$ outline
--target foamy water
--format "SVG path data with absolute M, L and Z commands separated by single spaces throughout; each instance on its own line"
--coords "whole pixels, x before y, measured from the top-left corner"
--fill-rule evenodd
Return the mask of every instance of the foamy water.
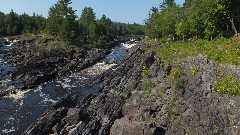
M 99 75 L 108 70 L 114 66 L 118 65 L 114 63 L 110 64 L 106 64 L 105 62 L 100 62 L 102 63 L 98 63 L 95 65 L 82 71 L 84 73 L 86 74 L 84 75 Z
M 3 46 L 0 46 L 0 81 L 6 79 L 8 79 L 8 74 L 15 71 L 15 69 L 16 68 L 12 67 L 12 65 L 8 64 L 4 58 L 4 55 L 2 51 L 13 48 L 15 48 L 15 46 L 7 45 L 4 44 Z
M 129 49 L 137 45 L 134 43 L 135 44 L 130 44 L 122 43 L 121 45 L 126 48 Z
M 9 98 L 13 98 L 15 102 L 21 99 L 25 96 L 26 93 L 30 91 L 30 88 L 29 90 L 23 91 L 20 90 L 16 93 L 12 94 L 12 93 L 8 95 Z M 13 87 L 13 86 L 12 85 L 12 87 Z

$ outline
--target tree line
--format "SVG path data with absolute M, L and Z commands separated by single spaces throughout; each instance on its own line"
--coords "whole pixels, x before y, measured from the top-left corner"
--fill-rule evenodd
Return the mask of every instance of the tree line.
M 55 37 L 60 39 L 65 42 L 70 44 L 89 43 L 96 43 L 100 41 L 103 41 L 110 38 L 114 36 L 135 35 L 144 35 L 144 26 L 136 23 L 132 24 L 121 23 L 119 22 L 114 22 L 109 18 L 104 15 L 99 19 L 97 19 L 95 13 L 91 7 L 86 7 L 82 10 L 82 14 L 78 17 L 75 10 L 69 5 L 72 3 L 71 0 L 58 0 L 58 2 L 52 6 L 49 10 L 47 19 L 40 15 L 36 15 L 35 12 L 32 16 L 25 14 L 19 15 L 12 10 L 9 14 L 5 14 L 2 12 L 0 12 L 0 36 L 11 36 L 30 33 L 33 34 L 43 34 Z
M 146 24 L 146 35 L 151 38 L 183 38 L 181 39 L 188 38 L 201 38 L 210 39 L 221 36 L 226 37 L 231 36 L 237 33 L 240 29 L 240 0 L 185 0 L 183 6 L 178 5 L 172 0 L 164 0 L 159 7 L 153 7 L 150 11 L 149 18 L 145 20 Z
M 45 18 L 40 15 L 36 15 L 34 12 L 32 16 L 27 15 L 25 13 L 21 15 L 16 14 L 12 9 L 9 14 L 5 14 L 2 12 L 0 12 L 0 36 L 10 36 L 24 34 L 28 33 L 32 33 L 36 34 L 41 32 L 40 31 L 44 29 L 45 25 Z

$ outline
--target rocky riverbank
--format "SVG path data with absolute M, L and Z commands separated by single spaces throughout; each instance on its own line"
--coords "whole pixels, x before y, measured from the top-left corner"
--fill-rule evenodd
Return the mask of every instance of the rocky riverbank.
M 62 106 L 58 106 L 57 108 L 53 108 L 39 119 L 37 123 L 32 125 L 26 132 L 26 134 L 42 134 L 54 132 L 58 134 L 71 133 L 78 132 L 82 134 L 92 134 L 100 132 L 104 134 L 109 134 L 111 126 L 116 119 L 122 117 L 122 107 L 124 103 L 129 96 L 129 88 L 134 88 L 139 86 L 141 75 L 138 75 L 141 71 L 143 63 L 151 62 L 153 58 L 153 53 L 147 53 L 143 55 L 143 51 L 139 50 L 118 64 L 120 66 L 114 67 L 90 83 L 92 85 L 97 83 L 101 84 L 100 89 L 100 94 L 97 96 L 90 95 L 76 107 Z M 57 120 L 54 117 L 59 113 L 58 109 L 62 109 L 67 112 L 60 116 L 61 118 Z M 49 119 L 54 121 L 44 121 L 44 119 Z M 62 102 L 67 103 L 66 100 Z
M 110 53 L 112 48 L 119 44 L 116 42 L 110 44 L 89 49 L 90 50 L 83 50 L 77 53 L 75 50 L 57 49 L 52 50 L 46 53 L 39 52 L 39 50 L 33 47 L 28 46 L 20 49 L 14 50 L 8 53 L 7 56 L 8 61 L 16 67 L 17 67 L 18 72 L 15 74 L 13 79 L 23 80 L 25 85 L 24 85 L 23 89 L 28 88 L 32 88 L 40 84 L 48 81 L 58 76 L 62 76 L 65 74 L 70 73 L 70 71 L 79 71 L 95 64 L 100 60 L 104 58 L 108 53 Z
M 16 70 L 8 73 L 8 79 L 12 80 L 12 84 L 17 90 L 19 89 L 23 90 L 33 88 L 41 84 L 49 81 L 57 77 L 63 76 L 70 73 L 74 71 L 80 71 L 95 64 L 102 59 L 111 52 L 112 48 L 120 44 L 117 42 L 112 42 L 108 44 L 103 45 L 99 45 L 95 47 L 87 49 L 77 50 L 66 47 L 54 48 L 50 50 L 43 50 L 43 47 L 35 45 L 35 39 L 31 37 L 18 39 L 19 44 L 15 44 L 19 47 L 6 51 L 4 57 L 7 61 L 7 63 L 12 65 Z M 1 91 L 0 93 L 1 97 L 6 95 L 10 93 L 16 93 L 16 91 L 9 90 L 11 91 Z
M 182 63 L 176 63 L 173 65 L 168 64 L 167 62 L 155 59 L 153 52 L 146 52 L 139 50 L 118 64 L 119 66 L 114 67 L 91 82 L 90 85 L 100 84 L 100 90 L 98 95 L 90 95 L 79 103 L 75 101 L 76 96 L 71 97 L 67 97 L 58 103 L 38 119 L 39 120 L 27 129 L 23 134 L 81 134 L 85 135 L 90 134 L 103 134 L 120 135 L 143 134 L 170 135 L 174 134 L 178 135 L 191 134 L 239 134 L 239 117 L 238 112 L 240 108 L 239 97 L 229 96 L 224 96 L 217 94 L 214 90 L 217 78 L 227 72 L 237 75 L 239 67 L 218 64 L 201 55 L 185 59 Z M 193 73 L 193 65 L 198 69 Z
M 93 78 L 101 74 L 116 64 L 120 60 L 128 55 L 139 47 L 137 47 L 132 49 L 124 47 L 127 45 L 119 44 L 111 44 L 103 46 L 95 46 L 94 48 L 81 50 L 71 50 L 67 48 L 62 50 L 56 49 L 50 51 L 46 50 L 42 51 L 41 50 L 38 45 L 29 45 L 19 46 L 19 48 L 11 51 L 7 50 L 8 54 L 6 58 L 8 58 L 8 63 L 11 60 L 17 60 L 12 63 L 19 68 L 14 72 L 9 73 L 13 74 L 12 81 L 8 80 L 10 85 L 8 85 L 0 91 L 4 94 L 1 98 L 0 107 L 1 105 L 0 130 L 2 133 L 13 134 L 19 133 L 21 132 L 43 114 L 47 109 L 66 95 L 73 95 L 77 94 L 77 100 L 80 101 L 89 93 L 96 94 L 97 90 L 98 90 L 97 86 L 92 87 L 88 87 L 89 85 L 85 84 L 91 80 L 95 80 Z M 61 74 L 57 74 L 53 79 L 45 78 L 43 79 L 49 79 L 48 81 L 44 82 L 37 84 L 30 89 L 26 87 L 26 90 L 23 86 L 21 90 L 20 90 L 13 87 L 15 80 L 20 79 L 24 80 L 18 76 L 29 74 L 27 69 L 34 71 L 30 68 L 33 68 L 38 71 L 42 71 L 42 73 L 46 73 L 48 70 L 47 66 L 41 69 L 42 65 L 36 62 L 43 62 L 42 64 L 46 64 L 45 63 L 39 59 L 46 60 L 50 64 L 52 60 L 48 61 L 47 57 L 57 59 L 62 58 L 68 60 L 72 58 L 67 57 L 70 53 L 65 52 L 71 52 L 75 51 L 72 57 L 75 57 L 81 55 L 85 55 L 79 58 L 87 58 L 75 68 L 66 68 L 69 70 L 65 71 L 59 70 Z M 110 50 L 110 54 L 103 56 L 106 58 L 101 59 L 98 53 L 104 52 Z M 86 64 L 84 70 L 80 69 L 81 64 Z M 30 65 L 24 64 L 29 58 L 30 60 Z M 21 56 L 24 58 L 26 54 L 28 59 L 22 59 L 24 61 L 21 61 Z M 64 66 L 65 63 L 62 64 L 61 61 L 57 61 L 56 64 L 60 63 Z M 85 54 L 81 54 L 84 50 L 88 53 Z M 1 87 L 6 84 L 2 81 Z M 94 62 L 95 57 L 99 59 Z M 35 67 L 35 63 L 39 64 Z M 95 63 L 92 67 L 91 63 Z M 17 56 L 17 59 L 12 57 Z M 98 49 L 98 52 L 94 51 Z M 54 54 L 56 51 L 58 54 Z M 23 84 L 27 84 L 24 81 Z M 30 59 L 34 58 L 33 60 Z M 115 62 L 112 64 L 110 63 Z

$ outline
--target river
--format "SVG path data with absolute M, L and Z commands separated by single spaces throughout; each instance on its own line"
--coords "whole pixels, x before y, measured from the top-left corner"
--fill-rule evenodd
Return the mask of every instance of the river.
M 92 87 L 86 85 L 89 80 L 101 74 L 111 68 L 118 65 L 116 63 L 126 57 L 130 53 L 129 49 L 136 44 L 131 45 L 127 44 L 122 44 L 112 49 L 111 53 L 106 56 L 105 58 L 93 66 L 83 70 L 79 72 L 73 72 L 69 75 L 64 77 L 59 77 L 51 81 L 40 85 L 33 89 L 29 89 L 25 91 L 20 91 L 16 93 L 6 96 L 0 99 L 0 134 L 15 134 L 23 132 L 26 128 L 38 118 L 50 107 L 59 100 L 67 95 L 75 94 L 79 94 L 79 100 L 81 100 L 89 94 L 97 94 L 98 90 L 98 86 L 90 86 Z M 3 91 L 11 91 L 17 89 L 11 83 L 19 83 L 8 80 L 8 74 L 15 71 L 16 69 L 6 62 L 4 58 L 3 51 L 4 50 L 12 48 L 11 46 L 2 46 L 0 52 L 0 70 L 2 75 L 2 79 L 0 85 L 0 89 Z

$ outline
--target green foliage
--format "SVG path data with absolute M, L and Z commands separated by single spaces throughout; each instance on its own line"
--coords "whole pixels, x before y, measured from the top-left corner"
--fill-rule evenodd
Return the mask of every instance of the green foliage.
M 143 39 L 143 41 L 144 43 L 152 45 L 157 44 L 161 41 L 157 40 L 151 39 L 148 38 L 147 38 Z
M 185 88 L 184 87 L 184 83 L 185 83 L 183 78 L 177 78 L 176 81 L 176 88 L 179 89 Z
M 236 65 L 240 65 L 239 57 L 240 53 L 240 43 L 236 42 L 235 38 L 228 39 L 222 38 L 218 38 L 217 40 L 211 41 L 200 39 L 193 42 L 187 42 L 179 41 L 171 43 L 167 45 L 160 49 L 161 48 L 151 47 L 153 48 L 148 48 L 149 50 L 153 50 L 157 52 L 157 57 L 160 59 L 166 60 L 171 63 L 173 63 L 173 61 L 177 61 L 179 62 L 185 58 L 189 56 L 196 56 L 200 54 L 202 54 L 208 57 L 209 59 L 214 60 L 220 63 L 226 63 Z
M 169 77 L 173 80 L 177 78 L 179 78 L 184 75 L 184 71 L 182 69 L 178 68 L 174 69 L 171 71 L 171 72 Z
M 156 38 L 174 36 L 175 34 L 175 26 L 178 21 L 179 21 L 179 17 L 181 10 L 182 9 L 178 6 L 174 5 L 165 7 L 164 5 L 163 8 L 163 9 L 156 12 L 156 10 L 152 13 L 150 18 L 146 20 L 146 34 L 151 38 Z
M 144 35 L 144 27 L 145 29 L 144 25 L 136 24 L 137 23 L 131 24 L 128 23 L 128 24 L 117 22 L 113 23 L 111 26 L 111 30 L 113 35 L 117 35 L 121 36 L 128 35 Z
M 42 29 L 43 30 L 45 26 L 45 18 L 41 16 L 37 15 L 36 16 L 34 12 L 33 15 L 34 16 L 30 16 L 24 13 L 25 14 L 20 15 L 19 20 L 21 23 L 19 25 L 22 30 L 21 31 L 22 34 L 32 33 L 36 35 L 37 34 L 41 33 Z
M 232 76 L 230 76 L 223 79 L 219 80 L 218 80 L 215 88 L 216 92 L 218 92 L 220 94 L 226 94 L 231 95 L 240 96 L 240 83 L 238 79 Z
M 53 6 L 49 9 L 49 14 L 48 18 L 46 22 L 46 32 L 51 35 L 60 37 L 61 39 L 67 43 L 72 43 L 77 36 L 78 28 L 78 23 L 74 19 L 78 17 L 75 14 L 75 10 L 71 9 L 73 8 L 68 5 L 71 4 L 71 0 L 58 0 L 58 2 Z
M 185 39 L 186 38 L 196 38 L 194 37 L 200 38 L 211 39 L 220 36 L 227 36 L 231 33 L 232 34 L 238 32 L 235 30 L 240 30 L 240 26 L 237 25 L 240 23 L 240 15 L 239 17 L 240 9 L 239 5 L 240 1 L 234 0 L 187 0 L 183 7 L 178 6 L 171 0 L 167 0 L 160 4 L 159 9 L 153 8 L 150 18 L 146 20 L 146 34 L 151 38 L 173 37 Z
M 82 46 L 85 44 L 94 44 L 98 43 L 103 44 L 110 42 L 115 36 L 136 35 L 144 35 L 144 25 L 134 23 L 134 24 L 115 22 L 103 15 L 101 19 L 97 20 L 94 12 L 91 7 L 85 7 L 82 12 L 78 20 L 75 19 L 79 17 L 77 17 L 74 10 L 70 6 L 72 0 L 58 0 L 57 3 L 52 6 L 49 10 L 47 19 L 34 13 L 32 16 L 25 14 L 19 15 L 12 11 L 8 14 L 4 14 L 3 12 L 0 12 L 0 36 L 11 36 L 23 34 L 32 34 L 36 35 L 39 34 L 43 34 L 46 36 L 52 36 L 64 42 L 69 45 L 72 44 L 82 44 Z
M 177 4 L 173 1 L 175 0 L 165 0 L 166 5 L 167 7 L 171 7 Z
M 176 88 L 179 89 L 184 88 L 184 81 L 182 77 L 184 75 L 184 71 L 182 69 L 178 68 L 174 69 L 173 69 L 170 74 L 169 77 L 171 82 L 174 83 L 175 83 Z
M 92 8 L 90 7 L 85 7 L 83 10 L 79 20 L 80 36 L 81 41 L 84 43 L 90 44 L 94 44 L 98 42 L 105 42 L 102 40 L 106 40 L 114 35 L 122 36 L 125 35 L 142 35 L 144 34 L 143 29 L 144 31 L 144 27 L 145 26 L 134 23 L 135 24 L 128 24 L 116 22 L 112 22 L 111 19 L 108 18 L 104 15 L 102 16 L 100 20 L 96 20 L 96 17 L 94 12 Z
M 101 18 L 98 22 L 98 27 L 100 37 L 101 36 L 110 36 L 111 34 L 111 29 L 113 22 L 108 18 L 104 15 L 103 14 Z
M 14 11 L 12 9 L 11 12 L 7 15 L 5 19 L 7 19 L 5 21 L 7 25 L 7 29 L 6 33 L 9 35 L 14 35 L 18 33 L 18 15 L 17 17 L 16 13 L 12 12 Z
M 35 14 L 35 13 L 31 16 L 28 15 L 24 13 L 25 14 L 20 15 L 16 14 L 12 9 L 10 13 L 5 15 L 4 13 L 0 12 L 0 35 L 5 36 L 12 36 L 21 34 L 25 34 L 29 33 L 38 34 L 44 29 L 45 25 L 45 18 L 41 16 Z
M 128 88 L 129 91 L 134 91 L 135 87 L 133 84 L 130 84 Z
M 146 78 L 150 77 L 150 70 L 149 69 L 145 64 L 142 69 L 142 70 L 141 74 L 143 78 Z
M 145 82 L 142 84 L 142 90 L 143 90 L 146 97 L 146 100 L 149 102 L 153 101 L 152 100 L 152 89 L 154 85 L 155 84 L 151 81 L 153 80 L 149 80 Z
M 168 114 L 172 113 L 172 109 L 173 109 L 175 102 L 175 100 L 172 96 L 170 100 L 168 103 L 168 111 L 169 109 Z
M 79 24 L 81 32 L 80 36 L 82 41 L 85 43 L 94 43 L 92 42 L 96 41 L 97 35 L 98 37 L 97 28 L 96 17 L 94 12 L 92 8 L 90 7 L 85 7 L 83 10 L 79 20 Z
M 199 71 L 199 67 L 197 67 L 197 66 L 193 64 L 191 68 L 191 73 L 193 76 Z

